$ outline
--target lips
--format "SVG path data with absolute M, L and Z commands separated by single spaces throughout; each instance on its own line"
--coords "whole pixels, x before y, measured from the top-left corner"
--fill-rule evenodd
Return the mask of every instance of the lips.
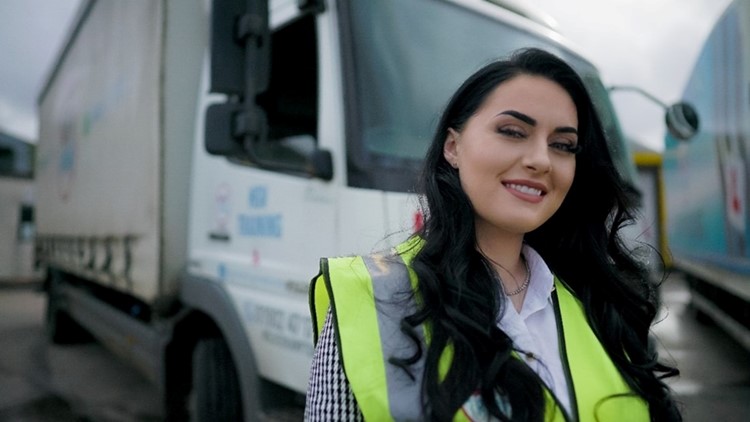
M 518 192 L 525 195 L 529 195 L 539 197 L 546 195 L 547 191 L 545 186 L 541 184 L 533 182 L 527 181 L 504 181 L 502 184 L 507 188 L 513 191 Z
M 511 189 L 516 190 L 522 193 L 531 195 L 540 196 L 543 194 L 542 190 L 535 188 L 523 185 L 515 184 L 506 184 L 505 186 Z

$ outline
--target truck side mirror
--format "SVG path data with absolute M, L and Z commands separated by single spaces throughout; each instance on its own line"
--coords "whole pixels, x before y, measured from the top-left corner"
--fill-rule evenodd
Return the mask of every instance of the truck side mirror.
M 270 73 L 270 32 L 268 12 L 268 0 L 213 0 L 212 5 L 210 92 L 227 94 L 230 98 L 228 102 L 211 106 L 206 112 L 205 146 L 209 153 L 226 156 L 243 155 L 243 150 L 251 149 L 254 142 L 265 140 L 268 126 L 265 116 L 265 111 L 258 105 L 257 98 L 268 89 Z
M 688 140 L 699 130 L 699 119 L 698 114 L 694 107 L 688 103 L 684 102 L 679 102 L 666 108 L 665 119 L 669 133 L 678 140 Z
M 255 102 L 255 97 L 268 88 L 270 69 L 270 30 L 268 22 L 268 0 L 212 0 L 211 37 L 211 53 L 210 92 L 244 96 L 246 101 Z
M 239 103 L 228 102 L 210 105 L 206 111 L 205 136 L 205 147 L 208 152 L 213 155 L 253 158 L 253 148 L 245 143 L 253 141 L 244 135 L 251 133 L 257 134 L 256 139 L 266 140 L 268 124 L 265 113 L 260 107 L 249 108 Z
M 302 160 L 284 161 L 267 153 L 269 129 L 267 105 L 262 99 L 269 89 L 271 66 L 271 35 L 269 23 L 269 0 L 212 0 L 210 92 L 227 94 L 227 102 L 210 105 L 206 111 L 205 120 L 204 147 L 208 153 L 267 169 L 331 180 L 333 176 L 333 167 L 330 152 L 316 148 L 314 139 L 307 150 L 295 152 Z M 298 1 L 299 9 L 311 14 L 322 9 L 323 4 L 320 0 Z M 283 146 L 283 142 L 272 141 Z

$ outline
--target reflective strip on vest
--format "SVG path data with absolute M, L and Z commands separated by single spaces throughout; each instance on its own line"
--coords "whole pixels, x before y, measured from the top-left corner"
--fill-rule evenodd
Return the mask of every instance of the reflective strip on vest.
M 403 421 L 422 420 L 421 385 L 425 354 L 411 369 L 414 381 L 403 370 L 388 362 L 389 357 L 404 358 L 412 356 L 416 349 L 413 341 L 400 330 L 401 319 L 415 312 L 417 301 L 414 297 L 416 277 L 408 265 L 417 248 L 408 242 L 397 247 L 397 254 L 385 257 L 378 255 L 329 259 L 321 261 L 321 274 L 312 281 L 310 296 L 316 338 L 322 330 L 326 312 L 330 306 L 343 368 L 365 420 L 383 421 L 394 420 Z M 619 420 L 626 414 L 629 421 L 650 421 L 646 402 L 633 394 L 589 326 L 582 305 L 560 281 L 555 279 L 563 330 L 559 335 L 564 342 L 574 387 L 572 393 L 578 409 L 580 422 Z M 545 419 L 549 421 L 565 421 L 566 417 L 549 390 L 545 388 Z M 469 421 L 463 410 L 459 410 L 453 421 Z M 418 336 L 424 340 L 427 335 L 423 327 L 417 327 Z M 450 361 L 450 353 L 443 354 Z
M 422 353 L 420 359 L 410 367 L 412 378 L 401 368 L 387 361 L 389 357 L 402 358 L 412 357 L 417 351 L 417 345 L 403 333 L 400 328 L 402 319 L 416 312 L 416 305 L 407 267 L 398 256 L 383 257 L 379 254 L 362 257 L 371 277 L 377 311 L 378 327 L 381 337 L 382 356 L 384 360 L 389 408 L 391 416 L 396 420 L 421 420 L 421 387 L 426 353 Z M 418 327 L 416 333 L 420 341 L 424 344 L 424 331 Z
M 325 299 L 316 303 L 315 299 L 323 297 L 321 290 L 327 291 L 342 365 L 346 377 L 350 384 L 361 411 L 367 420 L 380 421 L 391 420 L 388 402 L 384 362 L 380 348 L 380 336 L 377 313 L 373 298 L 373 291 L 369 273 L 361 257 L 349 257 L 324 260 L 321 270 L 322 274 L 313 281 L 311 292 L 313 303 L 312 313 L 316 320 L 316 330 L 319 336 L 325 319 L 319 317 L 327 311 L 329 302 Z M 331 274 L 346 274 L 345 278 L 332 280 Z

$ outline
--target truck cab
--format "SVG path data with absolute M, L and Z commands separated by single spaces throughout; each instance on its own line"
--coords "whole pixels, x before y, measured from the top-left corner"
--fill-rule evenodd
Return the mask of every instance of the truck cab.
M 207 154 L 204 143 L 224 143 L 205 131 L 206 138 L 195 143 L 190 249 L 190 272 L 223 283 L 230 291 L 254 350 L 261 375 L 296 391 L 305 391 L 308 374 L 306 369 L 313 352 L 307 312 L 307 282 L 316 273 L 319 257 L 374 252 L 402 241 L 421 225 L 421 212 L 415 192 L 417 176 L 441 108 L 464 79 L 483 64 L 523 47 L 542 47 L 566 58 L 584 77 L 606 124 L 612 152 L 623 173 L 632 177 L 632 165 L 605 90 L 593 66 L 568 48 L 551 28 L 488 1 L 382 0 L 355 0 L 343 2 L 309 2 L 301 9 L 296 2 L 271 3 L 268 59 L 258 60 L 270 64 L 270 71 L 246 70 L 256 87 L 264 87 L 254 104 L 228 105 L 239 112 L 266 114 L 258 134 L 233 139 L 235 147 L 216 147 L 223 157 Z M 330 174 L 318 175 L 310 162 L 318 151 L 328 152 Z M 223 136 L 230 131 L 217 122 L 205 122 Z M 222 117 L 226 126 L 233 120 L 220 113 L 212 115 L 208 105 L 208 118 Z

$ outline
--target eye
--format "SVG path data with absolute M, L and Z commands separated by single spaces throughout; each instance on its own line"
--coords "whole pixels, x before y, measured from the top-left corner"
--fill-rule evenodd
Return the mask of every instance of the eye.
M 577 154 L 581 151 L 582 147 L 575 142 L 570 140 L 558 140 L 560 141 L 555 141 L 549 144 L 550 147 L 564 153 L 569 154 L 573 154 L 573 155 Z
M 504 126 L 497 129 L 497 133 L 504 136 L 517 139 L 522 139 L 527 137 L 526 133 L 521 129 L 514 126 Z

